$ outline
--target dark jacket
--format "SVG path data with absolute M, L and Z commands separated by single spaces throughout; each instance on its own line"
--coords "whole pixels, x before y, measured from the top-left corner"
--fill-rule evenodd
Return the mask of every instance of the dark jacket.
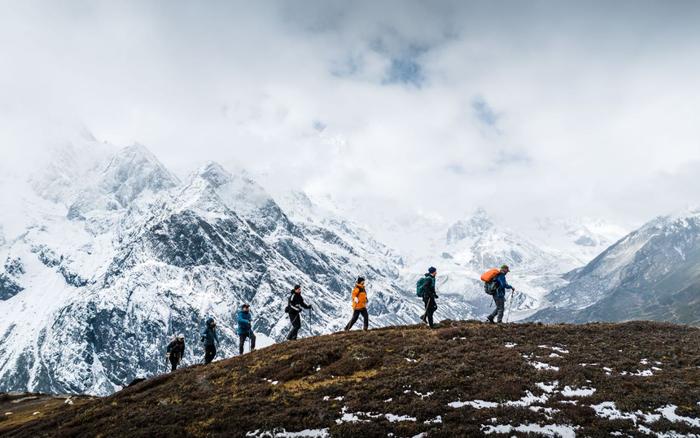
M 513 289 L 513 287 L 507 283 L 506 278 L 506 274 L 501 272 L 497 276 L 494 281 L 498 284 L 498 288 L 495 297 L 501 299 L 505 298 L 506 293 L 506 289 Z
M 201 334 L 201 339 L 203 343 L 204 341 L 205 346 L 212 346 L 219 343 L 217 332 L 215 327 L 212 328 L 213 318 L 207 318 L 206 325 Z
M 253 334 L 252 325 L 252 314 L 248 311 L 244 311 L 241 309 L 236 313 L 237 321 L 237 333 L 239 336 L 244 335 L 249 335 Z
M 288 301 L 290 312 L 288 313 L 297 314 L 301 312 L 302 308 L 309 309 L 312 307 L 306 304 L 303 299 L 301 293 L 298 294 L 292 291 Z
M 436 280 L 433 276 L 426 272 L 425 277 L 429 280 L 425 282 L 423 286 L 423 299 L 433 298 L 437 298 L 436 289 Z
M 171 356 L 175 356 L 181 359 L 184 355 L 185 347 L 184 339 L 182 342 L 176 339 L 169 343 L 167 347 L 167 351 Z

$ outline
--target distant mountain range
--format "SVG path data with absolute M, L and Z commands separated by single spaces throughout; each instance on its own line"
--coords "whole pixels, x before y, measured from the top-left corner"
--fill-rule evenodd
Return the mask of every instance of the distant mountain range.
M 423 307 L 415 294 L 415 282 L 431 264 L 438 268 L 438 319 L 480 319 L 491 310 L 491 298 L 485 294 L 478 276 L 487 269 L 507 262 L 513 269 L 508 280 L 517 287 L 509 320 L 580 321 L 642 318 L 698 323 L 699 214 L 660 218 L 618 241 L 625 231 L 601 220 L 541 220 L 530 233 L 503 227 L 482 208 L 452 224 L 427 215 L 385 217 L 377 223 L 349 213 L 348 209 L 292 190 L 272 195 L 244 170 L 231 171 L 212 161 L 178 179 L 143 145 L 120 149 L 85 135 L 53 150 L 29 179 L 0 179 L 0 189 L 12 199 L 12 207 L 0 203 L 6 213 L 0 221 L 0 391 L 23 390 L 56 393 L 109 394 L 139 375 L 149 375 L 164 369 L 163 348 L 175 333 L 185 333 L 188 345 L 185 364 L 200 362 L 199 329 L 206 316 L 217 318 L 221 332 L 221 356 L 232 356 L 237 349 L 234 312 L 243 302 L 251 304 L 260 345 L 283 340 L 290 324 L 283 309 L 291 286 L 299 282 L 314 310 L 304 316 L 303 336 L 339 331 L 350 316 L 350 290 L 358 274 L 368 278 L 371 327 L 415 323 Z
M 679 322 L 689 324 L 700 324 L 700 211 L 691 210 L 683 213 L 656 218 L 617 242 L 585 266 L 573 271 L 566 276 L 568 284 L 551 292 L 547 298 L 553 304 L 531 316 L 533 320 L 574 322 L 597 321 L 622 321 L 634 319 L 644 319 Z

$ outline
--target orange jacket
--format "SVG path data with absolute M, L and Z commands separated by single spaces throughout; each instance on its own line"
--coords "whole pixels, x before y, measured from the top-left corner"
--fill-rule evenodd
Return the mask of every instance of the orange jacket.
M 366 292 L 364 286 L 356 285 L 352 292 L 352 303 L 353 309 L 357 310 L 366 308 L 367 301 L 367 297 Z

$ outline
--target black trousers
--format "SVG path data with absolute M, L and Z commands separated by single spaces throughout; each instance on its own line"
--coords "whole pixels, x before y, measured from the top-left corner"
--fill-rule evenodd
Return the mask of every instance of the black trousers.
M 437 305 L 434 297 L 425 297 L 424 295 L 423 299 L 425 307 L 425 313 L 424 315 L 430 327 L 433 327 L 434 323 L 433 316 L 434 313 L 437 308 Z
M 363 318 L 363 330 L 368 330 L 368 313 L 366 308 L 361 309 L 355 309 L 353 312 L 352 318 L 345 328 L 346 331 L 350 330 L 355 323 L 358 319 L 361 314 Z
M 175 371 L 176 370 L 181 358 L 179 354 L 171 354 L 169 355 L 169 359 L 171 366 L 171 371 Z
M 289 315 L 290 321 L 292 324 L 292 328 L 290 332 L 287 337 L 288 340 L 296 340 L 297 338 L 298 332 L 301 328 L 301 324 L 300 313 L 296 312 L 290 312 Z
M 504 313 L 505 303 L 505 297 L 499 298 L 494 295 L 494 300 L 496 304 L 496 309 L 489 315 L 488 319 L 492 321 L 497 317 L 497 322 L 502 322 L 503 317 Z
M 244 352 L 244 346 L 247 339 L 250 338 L 251 345 L 250 346 L 250 351 L 252 352 L 255 348 L 255 344 L 256 338 L 254 334 L 252 333 L 248 333 L 250 334 L 245 334 L 239 335 L 239 355 L 242 355 Z
M 209 364 L 213 360 L 215 356 L 217 351 L 216 347 L 213 343 L 212 345 L 205 345 L 205 356 L 204 361 L 205 359 L 205 364 Z

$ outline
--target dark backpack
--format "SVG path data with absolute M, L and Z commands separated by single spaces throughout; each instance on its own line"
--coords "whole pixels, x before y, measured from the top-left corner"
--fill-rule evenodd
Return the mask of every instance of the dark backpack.
M 485 293 L 491 296 L 494 296 L 498 290 L 498 282 L 494 281 L 486 282 L 484 284 L 484 289 Z
M 424 276 L 419 279 L 416 284 L 416 294 L 419 298 L 424 296 L 424 290 L 426 285 L 429 280 L 429 278 Z
M 292 292 L 292 293 L 288 298 L 287 306 L 284 308 L 285 313 L 290 313 L 292 310 L 291 303 L 293 296 L 294 292 Z

